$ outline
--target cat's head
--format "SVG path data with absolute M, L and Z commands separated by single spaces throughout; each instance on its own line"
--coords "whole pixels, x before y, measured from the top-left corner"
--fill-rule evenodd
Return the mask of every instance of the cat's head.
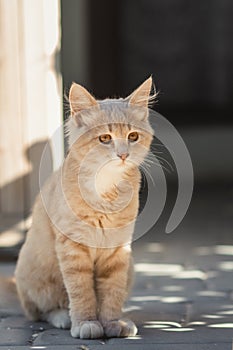
M 87 154 L 87 162 L 91 161 L 114 171 L 121 171 L 130 167 L 140 165 L 148 153 L 153 136 L 153 131 L 148 120 L 148 104 L 151 99 L 150 94 L 153 82 L 151 76 L 129 96 L 124 99 L 106 99 L 98 102 L 85 88 L 80 85 L 73 83 L 70 90 L 69 97 L 71 116 L 67 124 L 70 147 L 80 160 L 84 158 Z

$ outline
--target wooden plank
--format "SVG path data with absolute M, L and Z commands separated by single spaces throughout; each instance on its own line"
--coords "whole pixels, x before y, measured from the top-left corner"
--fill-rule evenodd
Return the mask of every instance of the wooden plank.
M 61 105 L 62 85 L 58 66 L 56 61 L 60 51 L 60 33 L 59 0 L 46 1 L 28 0 L 0 0 L 0 38 L 1 42 L 0 59 L 0 159 L 0 217 L 10 216 L 23 218 L 28 215 L 39 189 L 39 168 L 41 155 L 45 145 L 53 133 L 60 125 L 62 120 Z M 61 140 L 58 157 L 62 157 L 63 146 Z
M 19 52 L 22 44 L 22 38 L 20 39 L 18 34 L 19 24 L 18 11 L 19 13 L 19 2 L 15 0 L 10 1 L 4 0 L 0 2 L 0 39 L 1 43 L 0 58 L 0 114 L 0 189 L 0 201 L 1 211 L 5 213 L 15 213 L 23 215 L 24 209 L 23 176 L 27 171 L 27 167 L 22 150 L 23 150 L 22 124 L 21 99 L 21 89 L 20 65 L 21 65 Z

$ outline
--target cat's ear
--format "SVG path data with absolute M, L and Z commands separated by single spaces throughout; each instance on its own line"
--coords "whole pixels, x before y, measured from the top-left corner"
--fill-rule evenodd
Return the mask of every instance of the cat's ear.
M 98 104 L 96 100 L 85 88 L 78 84 L 74 83 L 73 83 L 70 89 L 69 94 L 69 98 L 70 108 L 72 116 L 73 116 L 87 109 L 98 106 Z
M 150 101 L 150 95 L 153 83 L 152 77 L 150 77 L 140 85 L 127 99 L 128 100 L 130 105 L 142 107 L 146 107 L 147 108 Z

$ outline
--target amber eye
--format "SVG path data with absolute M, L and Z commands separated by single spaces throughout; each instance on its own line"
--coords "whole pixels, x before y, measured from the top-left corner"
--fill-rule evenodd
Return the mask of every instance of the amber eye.
M 130 142 L 134 142 L 138 140 L 139 137 L 138 132 L 131 132 L 130 134 L 129 132 L 128 139 Z
M 112 138 L 110 134 L 102 134 L 104 135 L 100 135 L 99 138 L 100 142 L 107 144 L 111 142 Z

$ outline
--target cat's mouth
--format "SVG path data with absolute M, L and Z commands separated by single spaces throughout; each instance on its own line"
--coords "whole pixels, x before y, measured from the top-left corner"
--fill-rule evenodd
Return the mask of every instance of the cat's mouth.
M 123 170 L 128 169 L 128 168 L 136 165 L 134 161 L 128 157 L 126 158 L 128 159 L 124 159 L 116 158 L 114 157 L 112 160 L 112 166 L 113 172 L 115 167 L 116 171 L 118 169 L 122 171 Z
M 136 165 L 132 160 L 128 159 L 122 160 L 120 158 L 118 162 L 117 160 L 117 164 L 118 168 L 122 169 L 132 167 Z
M 120 162 L 119 166 L 125 166 L 126 164 L 126 160 L 120 160 Z
M 124 160 L 117 158 L 113 158 L 110 164 L 109 164 L 112 170 L 113 171 L 117 171 L 117 170 L 121 171 L 130 165 L 130 160 L 126 159 L 128 160 Z

